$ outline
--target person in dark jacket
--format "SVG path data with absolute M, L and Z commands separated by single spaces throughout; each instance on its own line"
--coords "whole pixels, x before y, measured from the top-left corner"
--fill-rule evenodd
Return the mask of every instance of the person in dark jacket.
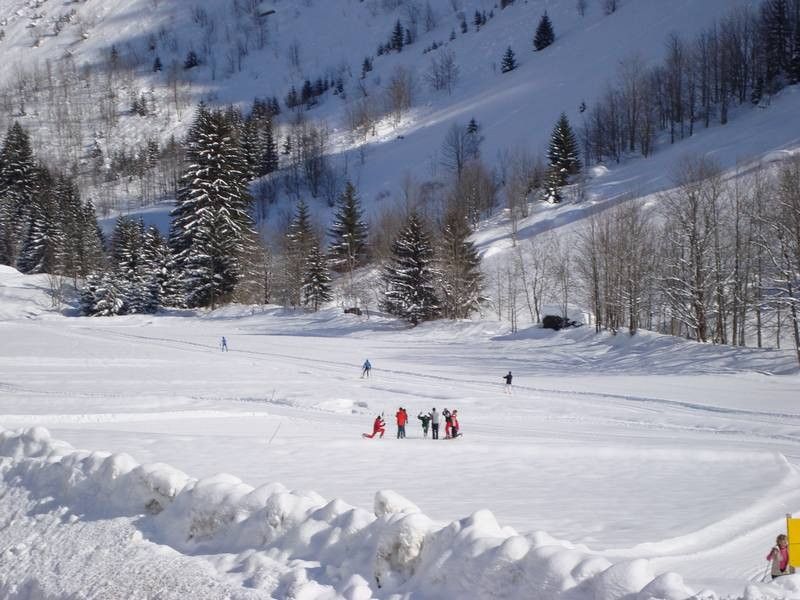
M 512 374 L 510 370 L 503 378 L 505 379 L 505 386 L 504 390 L 506 394 L 511 394 Z
M 421 423 L 423 431 L 423 438 L 427 440 L 429 427 L 432 417 L 430 413 L 424 414 L 421 411 L 418 415 L 418 419 L 422 422 Z

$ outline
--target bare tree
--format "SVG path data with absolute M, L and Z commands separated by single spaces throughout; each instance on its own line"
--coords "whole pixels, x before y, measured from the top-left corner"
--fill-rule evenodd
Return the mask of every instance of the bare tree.
M 449 96 L 459 77 L 459 68 L 455 60 L 455 53 L 450 49 L 444 48 L 433 57 L 425 74 L 425 80 L 433 90 L 438 91 L 446 90 Z
M 401 66 L 397 66 L 394 70 L 386 89 L 386 95 L 387 109 L 391 116 L 395 126 L 399 125 L 405 114 L 412 107 L 415 89 L 415 84 L 413 73 L 408 68 Z

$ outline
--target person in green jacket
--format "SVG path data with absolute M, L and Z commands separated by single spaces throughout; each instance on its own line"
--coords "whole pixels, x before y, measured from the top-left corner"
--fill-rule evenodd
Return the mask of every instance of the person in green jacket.
M 418 415 L 418 419 L 421 421 L 423 432 L 423 436 L 426 440 L 428 436 L 429 423 L 430 424 L 432 417 L 430 414 L 423 414 L 421 411 Z

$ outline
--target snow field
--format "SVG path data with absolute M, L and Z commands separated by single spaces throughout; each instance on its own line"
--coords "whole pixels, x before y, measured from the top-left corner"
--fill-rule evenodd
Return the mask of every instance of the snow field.
M 431 597 L 472 594 L 510 598 L 561 598 L 569 590 L 570 597 L 610 600 L 641 591 L 635 598 L 651 598 L 650 590 L 666 590 L 671 598 L 685 598 L 692 594 L 676 574 L 655 578 L 644 559 L 614 564 L 581 551 L 542 533 L 519 536 L 513 529 L 499 526 L 489 510 L 478 511 L 466 518 L 449 523 L 434 523 L 411 503 L 392 491 L 377 492 L 373 515 L 336 499 L 329 502 L 314 492 L 292 492 L 277 483 L 254 488 L 227 474 L 194 481 L 166 464 L 138 465 L 129 456 L 77 451 L 54 439 L 41 427 L 18 431 L 1 430 L 2 475 L 7 485 L 25 488 L 33 497 L 49 500 L 52 508 L 64 507 L 82 519 L 144 516 L 135 523 L 149 539 L 190 554 L 237 554 L 245 560 L 235 570 L 247 578 L 255 576 L 253 551 L 264 551 L 273 561 L 279 556 L 286 568 L 297 560 L 314 563 L 307 578 L 295 572 L 296 581 L 307 581 L 316 591 L 321 581 L 354 597 L 368 597 L 367 581 L 374 581 L 383 594 L 423 590 Z

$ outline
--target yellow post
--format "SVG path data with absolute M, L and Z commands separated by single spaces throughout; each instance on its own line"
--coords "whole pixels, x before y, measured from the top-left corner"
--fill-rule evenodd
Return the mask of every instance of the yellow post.
M 800 518 L 792 518 L 792 514 L 787 514 L 786 519 L 788 543 L 789 555 L 789 565 L 793 567 L 800 567 Z

